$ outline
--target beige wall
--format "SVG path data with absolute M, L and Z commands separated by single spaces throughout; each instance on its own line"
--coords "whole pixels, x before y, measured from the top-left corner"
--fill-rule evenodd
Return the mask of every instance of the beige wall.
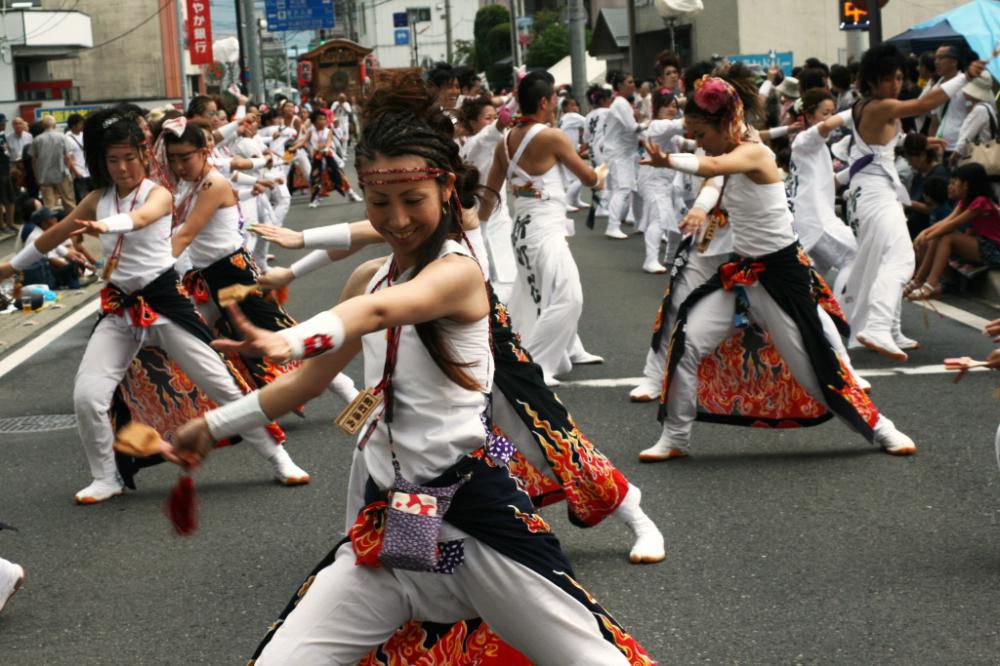
M 829 64 L 838 61 L 838 49 L 847 49 L 847 35 L 838 29 L 839 15 L 836 0 L 739 0 L 739 53 L 765 53 L 771 48 L 781 51 L 793 51 L 796 64 L 802 64 L 807 57 L 814 56 Z M 891 0 L 882 11 L 884 39 L 905 31 L 913 25 L 966 3 L 967 0 Z M 709 4 L 716 4 L 711 0 L 705 0 L 706 10 Z M 862 41 L 867 46 L 867 34 Z
M 49 66 L 50 76 L 54 79 L 71 79 L 80 88 L 81 101 L 112 100 L 126 98 L 159 98 L 165 96 L 164 68 L 161 44 L 160 21 L 153 19 L 127 36 L 101 48 L 84 50 L 76 58 L 51 61 Z M 130 29 L 156 12 L 161 3 L 157 0 L 79 0 L 74 8 L 91 16 L 94 45 L 97 45 Z M 43 0 L 43 7 L 54 9 L 65 3 L 61 0 Z
M 710 58 L 715 52 L 721 55 L 741 52 L 741 38 L 739 16 L 742 10 L 739 0 L 703 0 L 705 10 L 696 16 L 692 22 L 692 50 L 696 61 Z

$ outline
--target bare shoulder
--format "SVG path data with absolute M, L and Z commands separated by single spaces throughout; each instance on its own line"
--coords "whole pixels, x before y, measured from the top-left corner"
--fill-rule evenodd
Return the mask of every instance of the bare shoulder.
M 388 261 L 389 257 L 385 256 L 363 262 L 355 269 L 342 290 L 341 300 L 345 300 L 365 293 L 368 284 L 379 270 Z

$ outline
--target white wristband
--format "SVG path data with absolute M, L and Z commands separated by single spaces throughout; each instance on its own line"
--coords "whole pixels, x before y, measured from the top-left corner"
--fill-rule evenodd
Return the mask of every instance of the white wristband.
M 257 196 L 252 188 L 242 188 L 237 191 L 237 197 L 239 201 L 247 201 L 252 199 Z
M 307 229 L 302 232 L 305 249 L 313 249 L 317 248 L 346 250 L 351 248 L 351 237 L 350 222 Z
M 219 128 L 218 131 L 222 137 L 222 142 L 228 141 L 234 137 L 235 137 L 239 130 L 240 122 L 236 121 L 233 121 Z
M 940 88 L 947 94 L 949 98 L 953 97 L 956 93 L 962 89 L 968 81 L 967 77 L 963 72 L 958 74 L 940 85 Z
M 32 241 L 13 257 L 10 263 L 12 268 L 17 271 L 22 271 L 30 267 L 39 261 L 46 258 L 46 255 L 42 253 L 37 249 L 35 241 Z
M 244 433 L 256 428 L 263 427 L 269 424 L 271 420 L 263 411 L 260 404 L 259 391 L 255 391 L 235 401 L 213 410 L 206 412 L 204 416 L 209 432 L 216 441 Z
M 134 229 L 134 222 L 129 213 L 120 213 L 99 221 L 107 227 L 107 233 L 126 233 Z
M 298 278 L 331 264 L 333 261 L 326 250 L 315 250 L 294 262 L 290 267 L 290 269 L 295 277 Z
M 330 311 L 319 314 L 296 326 L 278 331 L 278 334 L 286 340 L 292 349 L 292 359 L 298 359 L 309 358 L 339 349 L 343 345 L 345 337 L 345 329 L 342 319 Z
M 262 157 L 252 158 L 251 160 L 252 168 L 257 169 L 264 168 L 267 164 L 270 158 Z
M 765 80 L 759 88 L 758 93 L 761 96 L 767 97 L 774 88 L 773 83 L 769 80 Z
M 699 156 L 689 153 L 673 153 L 669 155 L 669 167 L 678 171 L 691 174 L 697 174 L 700 164 Z
M 245 105 L 239 105 L 236 110 L 234 115 L 234 119 L 238 121 L 245 117 L 247 114 L 247 110 Z
M 706 185 L 700 191 L 691 208 L 696 208 L 706 212 L 712 210 L 719 200 L 720 191 L 714 187 Z
M 769 139 L 775 139 L 784 137 L 788 134 L 789 130 L 787 126 L 778 126 L 780 127 L 770 128 L 768 132 Z
M 845 126 L 846 125 L 853 124 L 853 113 L 851 109 L 847 109 L 834 115 L 841 118 Z
M 240 172 L 235 172 L 232 177 L 231 180 L 238 185 L 251 187 L 257 184 L 257 178 L 248 174 Z

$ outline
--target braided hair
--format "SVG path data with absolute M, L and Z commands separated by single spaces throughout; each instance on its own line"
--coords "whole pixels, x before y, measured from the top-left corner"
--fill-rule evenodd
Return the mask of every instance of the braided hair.
M 115 185 L 106 164 L 108 146 L 116 145 L 127 145 L 136 149 L 142 157 L 143 163 L 148 167 L 148 158 L 147 153 L 150 147 L 145 133 L 140 125 L 142 118 L 139 107 L 127 104 L 123 104 L 98 110 L 89 114 L 85 121 L 83 133 L 85 158 L 90 170 L 94 188 L 106 188 Z
M 374 92 L 362 111 L 364 129 L 356 149 L 355 166 L 359 173 L 376 160 L 377 155 L 385 157 L 417 156 L 425 160 L 428 167 L 447 171 L 434 179 L 442 186 L 447 180 L 448 173 L 455 174 L 455 194 L 462 208 L 474 208 L 479 187 L 479 172 L 475 167 L 462 161 L 454 135 L 454 125 L 450 117 L 443 113 L 435 102 L 435 98 L 418 76 L 405 74 L 396 77 Z M 440 370 L 454 382 L 469 390 L 480 390 L 481 386 L 463 369 L 469 365 L 456 361 L 435 322 L 424 322 L 415 326 L 418 335 Z M 419 252 L 412 276 L 416 275 L 438 257 L 446 240 L 462 238 L 461 209 L 450 203 L 443 207 L 441 221 Z

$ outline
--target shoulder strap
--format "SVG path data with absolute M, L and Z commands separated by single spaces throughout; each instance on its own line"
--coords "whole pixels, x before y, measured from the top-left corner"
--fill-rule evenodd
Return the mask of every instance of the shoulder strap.
M 508 171 L 507 176 L 509 180 L 516 172 L 526 178 L 531 176 L 518 166 L 519 161 L 523 155 L 527 147 L 536 136 L 547 127 L 541 124 L 537 124 L 530 127 L 521 142 L 513 157 L 508 160 Z

